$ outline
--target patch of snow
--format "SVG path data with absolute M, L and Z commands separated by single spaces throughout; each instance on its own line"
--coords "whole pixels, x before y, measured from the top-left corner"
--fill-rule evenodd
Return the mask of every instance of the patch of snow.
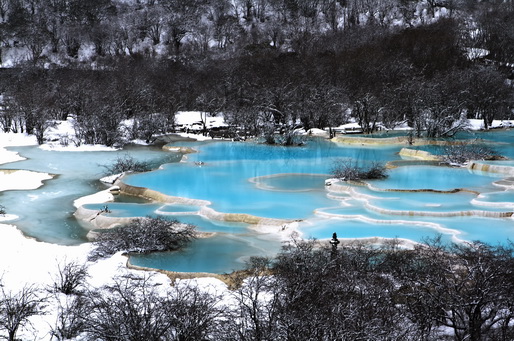
M 514 127 L 514 120 L 493 120 L 493 121 L 489 128 L 509 128 Z M 481 119 L 469 119 L 468 122 L 469 122 L 469 126 L 471 130 L 480 130 L 484 129 L 484 121 Z
M 413 130 L 413 128 L 408 126 L 407 122 L 404 122 L 400 124 L 395 127 L 394 130 Z
M 10 133 L 12 132 L 6 133 L 2 132 L 0 135 L 0 147 L 21 146 L 26 146 L 37 145 L 37 140 L 35 136 L 22 133 Z
M 4 164 L 19 161 L 27 159 L 25 158 L 20 156 L 17 152 L 9 151 L 4 148 L 0 147 L 0 164 Z
M 112 193 L 110 188 L 90 195 L 79 198 L 74 201 L 74 206 L 78 208 L 86 204 L 97 203 L 111 202 L 114 201 L 114 197 Z
M 125 174 L 123 173 L 118 173 L 120 174 L 115 174 L 104 177 L 99 180 L 102 182 L 108 184 L 114 184 L 115 181 L 119 178 Z
M 199 141 L 211 140 L 212 138 L 209 136 L 205 136 L 201 134 L 185 133 L 177 133 L 178 137 L 179 136 L 190 138 Z
M 120 149 L 113 147 L 109 147 L 102 145 L 89 145 L 85 144 L 78 146 L 67 145 L 69 146 L 62 145 L 58 142 L 49 142 L 51 143 L 46 143 L 38 147 L 43 150 L 50 151 L 68 151 L 66 152 L 74 151 L 78 152 L 85 151 L 117 151 Z
M 45 130 L 44 136 L 47 140 L 51 141 L 60 139 L 64 136 L 75 136 L 74 124 L 75 120 L 70 117 L 65 121 L 52 121 L 53 125 Z
M 51 278 L 50 274 L 59 260 L 66 259 L 69 261 L 76 259 L 80 259 L 80 263 L 84 263 L 87 255 L 91 246 L 88 244 L 84 244 L 77 246 L 65 246 L 39 242 L 33 239 L 26 238 L 14 225 L 0 224 L 0 232 L 2 236 L 0 239 L 0 257 L 5 260 L 10 260 L 2 262 L 1 272 L 2 274 L 2 282 L 7 288 L 14 289 L 19 289 L 25 284 L 47 285 L 51 283 Z
M 491 128 L 509 128 L 514 127 L 514 120 L 493 120 L 492 125 L 491 123 Z
M 484 128 L 483 121 L 484 120 L 478 119 L 469 119 L 469 126 L 471 130 L 480 130 Z
M 18 216 L 11 214 L 3 214 L 5 215 L 0 215 L 0 222 L 5 222 L 14 220 L 18 218 Z
M 290 241 L 292 234 L 301 235 L 298 222 L 291 222 L 289 223 L 285 223 L 279 226 L 275 225 L 270 225 L 264 224 L 252 225 L 248 227 L 251 229 L 257 231 L 264 234 L 268 234 L 274 238 L 278 238 L 282 241 Z
M 489 50 L 478 48 L 466 48 L 467 58 L 470 60 L 472 60 L 484 57 L 488 55 L 489 54 Z
M 299 135 L 309 136 L 313 136 L 328 137 L 328 131 L 322 129 L 316 128 L 311 128 L 313 129 L 309 129 L 309 131 L 305 131 L 304 129 L 298 129 L 294 131 Z
M 180 111 L 175 114 L 175 124 L 180 127 L 181 126 L 191 129 L 195 124 L 200 128 L 202 127 L 201 122 L 205 121 L 207 128 L 220 127 L 226 127 L 227 125 L 222 114 L 218 114 L 217 116 L 209 116 L 207 113 L 199 111 Z
M 78 60 L 81 62 L 87 62 L 92 60 L 92 57 L 96 55 L 96 53 L 95 48 L 93 44 L 81 44 L 80 48 L 78 52 Z
M 0 191 L 13 190 L 23 190 L 36 189 L 43 185 L 43 181 L 46 180 L 52 179 L 53 177 L 47 173 L 42 173 L 24 170 L 16 170 L 12 171 L 0 171 Z
M 131 140 L 130 142 L 137 145 L 148 145 L 150 144 L 145 141 L 140 139 L 134 139 L 136 140 Z

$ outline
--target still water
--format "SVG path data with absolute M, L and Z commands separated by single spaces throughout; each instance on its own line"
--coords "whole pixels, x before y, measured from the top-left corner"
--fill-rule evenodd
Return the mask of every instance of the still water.
M 3 192 L 1 201 L 8 211 L 21 217 L 15 223 L 28 235 L 53 243 L 74 244 L 84 242 L 86 232 L 73 218 L 73 199 L 106 188 L 97 180 L 103 175 L 104 167 L 125 152 L 139 160 L 150 161 L 164 166 L 149 173 L 130 175 L 123 180 L 128 184 L 150 188 L 169 195 L 209 201 L 208 208 L 223 213 L 244 213 L 260 217 L 299 221 L 296 228 L 303 238 L 329 239 L 335 231 L 340 238 L 363 238 L 372 237 L 401 238 L 418 241 L 441 234 L 444 240 L 453 241 L 480 240 L 495 244 L 514 238 L 514 221 L 510 218 L 487 218 L 476 212 L 503 212 L 513 210 L 514 190 L 493 185 L 500 178 L 493 174 L 470 172 L 466 169 L 429 166 L 406 166 L 389 170 L 387 179 L 372 182 L 371 187 L 353 186 L 346 192 L 330 192 L 324 182 L 329 176 L 336 160 L 351 159 L 361 164 L 399 160 L 400 146 L 377 146 L 341 145 L 318 139 L 312 139 L 302 146 L 292 147 L 270 146 L 252 143 L 211 141 L 205 142 L 181 142 L 173 145 L 192 147 L 198 152 L 186 155 L 180 163 L 181 155 L 146 147 L 139 147 L 121 152 L 69 152 L 43 151 L 35 147 L 12 148 L 30 159 L 6 165 L 1 168 L 25 169 L 51 173 L 58 175 L 37 190 Z M 280 249 L 282 241 L 273 233 L 256 232 L 252 225 L 207 220 L 200 214 L 202 207 L 183 205 L 167 205 L 120 197 L 108 206 L 112 215 L 122 217 L 149 216 L 166 216 L 195 225 L 203 232 L 214 232 L 214 237 L 198 239 L 184 251 L 131 257 L 132 264 L 177 271 L 223 273 L 242 268 L 249 256 L 271 256 Z M 499 153 L 513 158 L 514 132 L 483 133 Z M 450 191 L 454 189 L 466 189 L 455 193 L 443 193 L 425 190 Z M 87 208 L 100 209 L 104 204 L 91 204 Z M 475 212 L 461 215 L 455 212 Z M 440 213 L 452 213 L 447 218 Z

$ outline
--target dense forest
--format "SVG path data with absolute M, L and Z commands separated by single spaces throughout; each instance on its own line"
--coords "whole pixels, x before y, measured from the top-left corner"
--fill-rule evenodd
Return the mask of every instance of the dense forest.
M 465 118 L 480 118 L 487 130 L 493 119 L 510 118 L 513 101 L 511 80 L 514 57 L 514 4 L 510 1 L 446 0 L 226 0 L 0 0 L 0 46 L 3 66 L 0 82 L 1 99 L 0 126 L 2 130 L 35 134 L 43 144 L 45 129 L 55 120 L 74 118 L 76 135 L 70 143 L 99 143 L 111 146 L 121 144 L 127 138 L 141 138 L 150 142 L 156 134 L 175 131 L 174 114 L 180 110 L 199 110 L 211 115 L 222 113 L 229 124 L 242 135 L 259 136 L 278 129 L 286 135 L 300 124 L 306 129 L 336 126 L 351 120 L 358 122 L 367 134 L 381 128 L 390 129 L 399 124 L 409 124 L 417 136 L 438 137 L 451 136 L 465 127 Z M 135 123 L 128 127 L 120 123 L 128 119 Z

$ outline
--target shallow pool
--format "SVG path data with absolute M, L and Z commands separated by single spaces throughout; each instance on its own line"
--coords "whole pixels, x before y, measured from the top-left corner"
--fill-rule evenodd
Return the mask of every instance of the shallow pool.
M 398 153 L 402 146 L 378 146 L 342 145 L 319 139 L 313 139 L 298 147 L 269 146 L 253 143 L 212 141 L 174 144 L 196 149 L 198 153 L 188 154 L 179 162 L 182 155 L 154 148 L 140 147 L 128 150 L 137 160 L 150 160 L 163 166 L 152 172 L 131 175 L 123 179 L 127 184 L 146 187 L 169 195 L 209 201 L 208 208 L 223 213 L 244 213 L 260 217 L 294 220 L 300 223 L 275 227 L 277 231 L 299 231 L 304 238 L 329 239 L 335 231 L 340 238 L 396 237 L 418 241 L 441 234 L 443 239 L 449 241 L 480 240 L 491 243 L 503 242 L 514 237 L 514 220 L 510 218 L 485 218 L 477 216 L 445 217 L 388 214 L 384 211 L 449 212 L 475 210 L 501 212 L 514 209 L 507 205 L 495 207 L 495 203 L 508 203 L 514 200 L 511 191 L 502 191 L 492 183 L 498 180 L 498 175 L 470 172 L 464 169 L 430 166 L 404 166 L 389 171 L 388 179 L 371 182 L 371 187 L 348 186 L 347 191 L 333 192 L 325 184 L 337 159 L 356 160 L 362 165 L 400 159 Z M 24 169 L 53 173 L 58 175 L 39 189 L 30 191 L 9 191 L 2 193 L 1 202 L 9 212 L 20 216 L 16 224 L 28 235 L 45 241 L 63 244 L 84 243 L 86 232 L 74 218 L 73 200 L 106 188 L 97 179 L 103 176 L 104 166 L 126 152 L 67 152 L 43 151 L 36 147 L 12 148 L 30 159 L 6 165 L 1 168 Z M 199 231 L 215 233 L 213 237 L 196 240 L 186 251 L 133 256 L 131 261 L 137 265 L 179 271 L 224 273 L 243 268 L 245 260 L 254 255 L 271 256 L 281 248 L 281 239 L 274 233 L 257 232 L 252 225 L 210 220 L 201 214 L 207 208 L 193 205 L 170 205 L 118 197 L 116 202 L 108 204 L 112 216 L 124 217 L 141 216 L 164 216 L 198 226 Z M 500 135 L 485 135 L 505 144 L 498 145 L 500 150 L 514 150 L 514 132 L 504 132 Z M 458 188 L 468 191 L 455 193 L 411 192 L 405 191 L 425 189 L 449 191 Z M 98 203 L 86 207 L 100 210 L 105 204 Z
M 44 186 L 35 190 L 23 191 L 7 191 L 1 193 L 0 202 L 6 207 L 6 211 L 19 217 L 14 223 L 27 235 L 43 241 L 68 245 L 83 243 L 87 233 L 73 216 L 75 209 L 72 202 L 77 198 L 107 188 L 97 180 L 105 175 L 105 166 L 112 164 L 118 158 L 128 153 L 137 160 L 151 162 L 156 166 L 161 163 L 177 161 L 181 158 L 175 154 L 165 153 L 159 148 L 141 147 L 131 148 L 121 151 L 69 152 L 59 151 L 46 151 L 34 146 L 28 147 L 14 147 L 8 149 L 16 151 L 27 159 L 22 161 L 2 165 L 1 169 L 24 169 L 51 173 L 57 176 L 53 179 L 45 182 Z

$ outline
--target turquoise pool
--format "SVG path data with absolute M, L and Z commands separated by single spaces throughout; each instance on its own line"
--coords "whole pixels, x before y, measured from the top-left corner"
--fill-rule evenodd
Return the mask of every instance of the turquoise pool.
M 133 256 L 131 261 L 137 265 L 179 271 L 224 273 L 243 268 L 245 260 L 254 255 L 272 256 L 279 250 L 288 231 L 298 231 L 303 238 L 328 239 L 337 231 L 339 238 L 399 238 L 418 241 L 441 234 L 445 241 L 480 240 L 491 243 L 503 242 L 514 237 L 514 220 L 510 218 L 487 218 L 476 216 L 452 217 L 411 216 L 383 213 L 388 211 L 451 212 L 477 210 L 500 212 L 512 210 L 509 205 L 514 199 L 511 190 L 504 190 L 494 185 L 499 175 L 471 172 L 466 169 L 430 166 L 405 166 L 390 170 L 388 179 L 371 182 L 371 187 L 349 186 L 349 191 L 331 192 L 325 185 L 335 161 L 342 159 L 354 159 L 363 165 L 400 159 L 398 153 L 402 146 L 377 146 L 343 145 L 320 139 L 311 139 L 304 146 L 294 147 L 270 146 L 254 143 L 212 141 L 202 142 L 182 142 L 174 145 L 194 148 L 198 153 L 183 155 L 147 147 L 138 147 L 127 151 L 138 160 L 148 160 L 164 166 L 151 172 L 127 176 L 124 180 L 129 185 L 146 187 L 169 195 L 208 201 L 206 206 L 151 203 L 143 200 L 131 200 L 121 196 L 108 205 L 112 216 L 124 217 L 145 216 L 165 216 L 198 226 L 199 231 L 213 233 L 213 237 L 196 240 L 188 249 L 181 252 Z M 2 203 L 9 212 L 20 216 L 15 223 L 28 235 L 44 241 L 63 244 L 77 244 L 85 241 L 86 230 L 74 219 L 73 199 L 106 188 L 96 180 L 102 176 L 103 166 L 125 152 L 65 152 L 43 151 L 35 147 L 12 148 L 30 159 L 6 165 L 1 168 L 26 169 L 52 173 L 58 175 L 39 189 L 31 191 L 10 191 L 2 193 Z M 222 213 L 243 213 L 265 218 L 287 219 L 298 223 L 258 230 L 253 225 L 210 220 L 203 214 L 207 209 Z M 503 131 L 497 135 L 487 133 L 483 136 L 500 143 L 497 147 L 510 155 L 514 142 L 514 132 Z M 468 191 L 456 193 L 412 192 L 406 191 L 425 189 L 448 191 L 458 188 Z M 87 204 L 87 208 L 100 210 L 105 204 Z

